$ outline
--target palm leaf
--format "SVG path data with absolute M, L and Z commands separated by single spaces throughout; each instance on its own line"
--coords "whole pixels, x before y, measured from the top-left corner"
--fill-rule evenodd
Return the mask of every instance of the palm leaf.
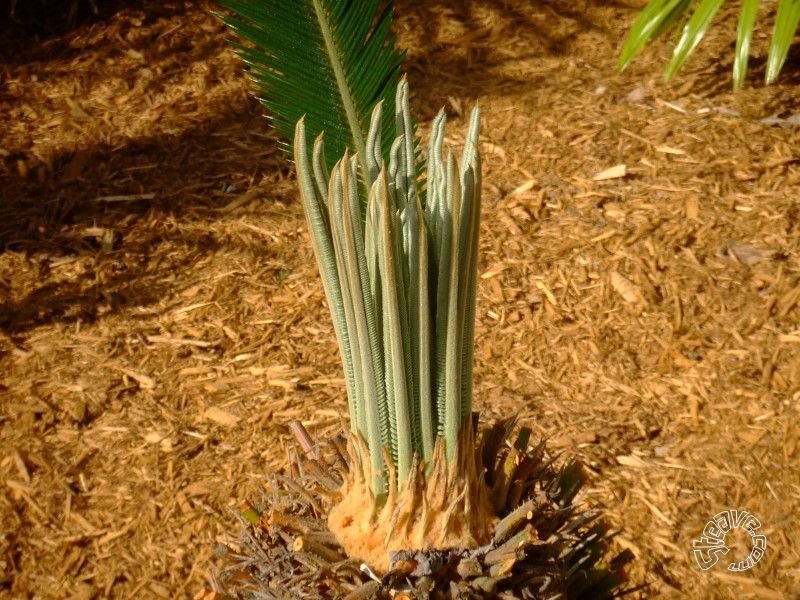
M 725 0 L 702 0 L 702 1 L 684 27 L 681 37 L 675 47 L 672 58 L 667 67 L 665 76 L 669 81 L 683 65 L 688 56 L 692 53 L 706 32 L 717 12 Z
M 296 122 L 305 115 L 306 132 L 314 137 L 325 131 L 325 163 L 329 170 L 346 151 L 364 156 L 371 112 L 377 102 L 385 102 L 381 153 L 385 156 L 394 137 L 394 97 L 403 56 L 397 49 L 390 29 L 393 2 L 384 0 L 220 0 L 220 4 L 234 14 L 220 14 L 223 21 L 247 43 L 233 42 L 236 51 L 250 68 L 249 73 L 259 90 L 261 103 L 268 109 L 275 128 L 285 140 L 292 140 Z M 290 143 L 285 143 L 284 148 L 290 152 Z
M 733 81 L 734 89 L 739 89 L 743 86 L 749 60 L 749 52 L 752 35 L 758 11 L 759 0 L 742 0 L 742 6 L 737 27 L 737 39 L 735 51 L 733 70 Z
M 619 69 L 624 71 L 636 55 L 643 50 L 645 46 L 664 32 L 683 16 L 691 4 L 691 0 L 651 0 L 639 14 L 631 28 L 620 54 Z
M 683 65 L 707 31 L 714 17 L 726 0 L 650 0 L 636 18 L 623 45 L 618 66 L 623 71 L 645 46 L 680 20 L 694 7 L 694 11 L 687 21 L 665 72 L 665 79 L 670 80 Z M 800 23 L 800 0 L 779 0 L 773 34 L 770 47 L 765 78 L 767 84 L 774 82 L 785 62 L 789 48 Z M 737 30 L 737 36 L 733 68 L 733 86 L 736 90 L 743 85 L 748 64 L 750 44 L 759 8 L 759 0 L 742 0 Z
M 770 47 L 766 71 L 765 79 L 768 84 L 773 82 L 777 77 L 786 59 L 790 45 L 800 22 L 800 0 L 780 0 L 777 11 L 774 29 Z

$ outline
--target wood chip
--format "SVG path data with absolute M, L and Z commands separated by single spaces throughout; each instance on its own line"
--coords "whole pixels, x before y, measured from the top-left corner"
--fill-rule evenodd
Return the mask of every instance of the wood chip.
M 678 155 L 686 155 L 686 152 L 680 149 L 669 146 L 658 146 L 654 149 L 658 152 L 667 154 Z
M 604 170 L 597 174 L 592 178 L 595 181 L 601 181 L 620 178 L 624 177 L 627 173 L 627 168 L 625 164 L 619 164 Z
M 643 306 L 646 302 L 640 288 L 618 272 L 614 271 L 609 273 L 609 277 L 612 287 L 623 299 L 627 303 L 638 306 Z
M 205 419 L 212 421 L 220 425 L 227 426 L 232 426 L 237 424 L 240 420 L 240 418 L 218 407 L 214 406 L 209 408 L 204 411 L 203 415 Z
M 622 455 L 616 457 L 617 462 L 622 465 L 630 467 L 639 468 L 643 468 L 649 466 L 646 462 L 637 456 L 633 455 Z
M 147 375 L 122 367 L 117 367 L 118 370 L 124 374 L 137 382 L 141 388 L 146 389 L 155 389 L 155 381 Z
M 163 335 L 150 335 L 146 337 L 148 342 L 153 343 L 160 343 L 176 345 L 183 345 L 194 346 L 204 348 L 210 347 L 214 344 L 211 342 L 186 338 L 175 338 Z

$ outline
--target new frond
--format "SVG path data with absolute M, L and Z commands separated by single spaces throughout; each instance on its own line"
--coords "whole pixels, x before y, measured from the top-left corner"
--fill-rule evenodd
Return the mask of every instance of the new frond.
M 305 121 L 299 120 L 295 134 L 295 155 L 302 197 L 328 301 L 332 311 L 345 368 L 352 430 L 367 443 L 375 495 L 381 497 L 392 483 L 402 484 L 408 477 L 414 458 L 430 463 L 437 437 L 444 437 L 447 459 L 453 458 L 460 431 L 471 415 L 472 346 L 480 205 L 480 161 L 478 149 L 478 110 L 473 112 L 460 165 L 449 152 L 443 157 L 444 113 L 435 119 L 426 168 L 427 200 L 423 206 L 415 148 L 414 132 L 408 105 L 408 85 L 403 79 L 396 90 L 393 141 L 386 156 L 380 152 L 384 106 L 375 106 L 362 154 L 346 155 L 332 167 L 327 184 L 322 181 L 326 172 L 322 137 L 318 137 L 309 156 Z M 366 173 L 366 208 L 362 217 L 357 174 Z M 386 455 L 396 470 L 397 483 L 389 481 Z

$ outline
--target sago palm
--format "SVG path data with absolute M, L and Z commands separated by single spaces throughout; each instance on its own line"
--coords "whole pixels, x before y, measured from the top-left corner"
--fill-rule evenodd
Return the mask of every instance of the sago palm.
M 442 149 L 446 118 L 441 112 L 432 124 L 427 153 L 418 152 L 407 82 L 399 75 L 402 59 L 391 32 L 392 3 L 379 0 L 223 0 L 226 22 L 246 43 L 235 44 L 279 132 L 290 139 L 302 201 L 344 365 L 350 420 L 346 451 L 331 441 L 329 454 L 311 444 L 300 426 L 293 426 L 308 455 L 296 465 L 304 483 L 277 478 L 268 501 L 241 514 L 254 528 L 245 540 L 254 553 L 280 564 L 323 564 L 329 576 L 313 589 L 322 597 L 335 597 L 347 589 L 373 598 L 401 589 L 434 597 L 456 597 L 460 585 L 472 597 L 491 597 L 500 590 L 524 589 L 529 597 L 553 597 L 557 593 L 586 598 L 610 595 L 619 583 L 626 554 L 604 564 L 605 532 L 595 513 L 580 512 L 571 504 L 581 484 L 580 469 L 573 463 L 558 471 L 546 460 L 543 446 L 529 447 L 529 430 L 522 428 L 511 445 L 511 422 L 490 427 L 477 443 L 472 403 L 472 373 L 481 181 L 478 109 L 473 110 L 460 160 Z M 250 564 L 246 588 L 269 597 L 300 596 L 297 581 L 258 561 Z M 361 572 L 345 569 L 355 558 L 376 580 L 357 587 Z M 290 550 L 274 549 L 294 535 Z M 305 580 L 302 597 L 311 593 Z
M 682 34 L 675 46 L 672 57 L 666 68 L 665 77 L 668 81 L 675 75 L 706 33 L 719 9 L 725 4 L 725 0 L 650 0 L 640 13 L 632 26 L 622 49 L 619 62 L 620 69 L 626 68 L 637 54 L 649 43 L 678 23 L 683 22 Z M 766 68 L 765 80 L 768 85 L 776 80 L 786 60 L 789 49 L 800 22 L 800 0 L 779 0 Z M 750 45 L 759 10 L 760 0 L 741 0 L 733 67 L 733 89 L 741 88 L 744 83 L 749 59 Z

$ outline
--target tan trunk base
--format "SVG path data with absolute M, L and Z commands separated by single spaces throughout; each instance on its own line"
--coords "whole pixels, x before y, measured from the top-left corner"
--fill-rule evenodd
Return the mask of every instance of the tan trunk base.
M 490 541 L 496 518 L 483 477 L 478 471 L 480 456 L 475 453 L 472 430 L 466 427 L 462 430 L 452 469 L 446 460 L 443 439 L 437 440 L 432 467 L 427 475 L 423 464 L 416 462 L 408 479 L 399 489 L 392 485 L 384 502 L 378 507 L 370 488 L 373 475 L 369 463 L 359 458 L 369 454 L 364 441 L 354 435 L 350 436 L 348 447 L 351 467 L 343 484 L 341 500 L 329 511 L 328 525 L 347 554 L 366 563 L 378 574 L 386 574 L 390 565 L 390 553 L 403 550 L 427 550 L 459 548 L 470 549 L 484 545 Z M 391 459 L 385 457 L 391 471 Z M 393 472 L 390 480 L 395 481 Z

